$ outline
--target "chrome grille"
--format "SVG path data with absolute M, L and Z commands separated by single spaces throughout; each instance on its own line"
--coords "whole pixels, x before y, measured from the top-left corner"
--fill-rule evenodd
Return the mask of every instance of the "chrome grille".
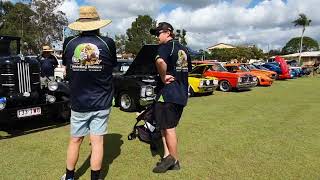
M 247 76 L 241 77 L 241 83 L 245 83 L 252 82 L 253 81 L 253 77 L 249 75 L 250 76 Z
M 19 91 L 20 93 L 31 92 L 30 74 L 30 70 L 29 63 L 25 63 L 23 62 L 21 63 L 17 63 L 18 75 L 19 87 Z

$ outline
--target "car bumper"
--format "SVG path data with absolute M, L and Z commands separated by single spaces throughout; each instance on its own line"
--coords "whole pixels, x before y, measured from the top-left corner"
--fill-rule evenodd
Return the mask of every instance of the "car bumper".
M 198 87 L 199 91 L 197 92 L 194 93 L 206 93 L 213 92 L 217 87 L 217 85 L 213 85 L 215 86 L 208 86 Z
M 57 107 L 65 103 L 68 103 L 68 101 L 60 101 L 62 102 L 57 102 L 49 104 L 50 103 L 28 106 L 18 107 L 6 108 L 0 111 L 0 122 L 3 123 L 18 120 L 20 121 L 21 120 L 33 118 L 42 117 L 49 114 L 53 108 L 53 107 Z M 36 107 L 40 107 L 41 109 L 41 114 L 37 115 L 28 116 L 24 117 L 18 117 L 18 111 L 21 110 L 25 109 L 36 108 Z
M 259 85 L 262 86 L 268 86 L 272 85 L 273 81 L 274 80 L 268 80 L 262 79 L 259 81 Z
M 238 83 L 236 88 L 239 90 L 244 90 L 249 89 L 256 86 L 257 84 L 257 82 L 249 82 L 247 83 Z
M 139 101 L 140 106 L 146 106 L 153 103 L 153 102 L 155 98 L 156 97 L 146 97 L 144 98 L 140 98 Z

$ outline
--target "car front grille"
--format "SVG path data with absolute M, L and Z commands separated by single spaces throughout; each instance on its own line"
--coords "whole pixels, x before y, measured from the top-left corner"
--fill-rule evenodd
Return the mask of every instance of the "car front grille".
M 31 85 L 30 72 L 30 68 L 28 63 L 23 63 L 23 62 L 21 63 L 17 63 L 17 70 L 19 91 L 20 93 L 31 92 Z
M 241 77 L 241 83 L 246 83 L 254 81 L 253 80 L 253 76 L 249 75 L 248 75 Z

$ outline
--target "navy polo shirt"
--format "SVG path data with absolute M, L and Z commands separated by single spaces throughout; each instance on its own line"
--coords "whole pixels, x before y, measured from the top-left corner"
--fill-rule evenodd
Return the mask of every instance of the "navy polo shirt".
M 192 66 L 191 65 L 191 59 L 189 54 L 186 48 L 177 41 L 171 40 L 166 43 L 159 46 L 158 53 L 156 59 L 161 58 L 166 62 L 167 66 L 167 74 L 175 77 L 175 81 L 171 83 L 166 85 L 161 82 L 160 86 L 160 90 L 157 96 L 157 101 L 164 102 L 168 102 L 178 104 L 184 106 L 187 104 L 188 94 L 188 72 L 191 71 Z
M 116 53 L 116 47 L 114 41 L 110 38 L 100 36 L 92 32 L 84 32 L 80 35 L 75 37 L 70 37 L 65 40 L 63 47 L 64 52 L 63 55 L 63 63 L 67 69 L 67 78 L 69 79 L 71 91 L 71 109 L 78 112 L 85 112 L 103 110 L 111 107 L 113 95 L 112 76 L 112 68 L 117 64 Z
M 58 62 L 55 56 L 51 55 L 48 57 L 43 57 L 40 59 L 41 69 L 41 77 L 45 77 L 45 76 L 47 77 L 54 76 L 54 69 L 57 67 L 58 63 Z

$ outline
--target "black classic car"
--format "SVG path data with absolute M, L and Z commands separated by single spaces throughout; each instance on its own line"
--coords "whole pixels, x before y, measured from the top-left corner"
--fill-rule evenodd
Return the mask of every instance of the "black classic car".
M 24 56 L 20 54 L 20 37 L 0 36 L 0 123 L 8 123 L 32 117 L 40 117 L 55 118 L 58 120 L 68 120 L 70 115 L 69 94 L 69 89 L 68 84 L 60 79 L 57 82 L 54 77 L 40 77 L 40 62 L 33 56 Z
M 114 95 L 115 101 L 115 105 L 120 107 L 121 110 L 129 112 L 142 110 L 140 109 L 153 102 L 156 95 L 156 89 L 158 76 L 157 75 L 157 71 L 154 62 L 157 53 L 158 45 L 144 45 L 136 57 L 133 61 L 127 60 L 118 60 L 118 66 L 115 68 L 113 73 L 114 77 L 114 87 L 115 91 Z

